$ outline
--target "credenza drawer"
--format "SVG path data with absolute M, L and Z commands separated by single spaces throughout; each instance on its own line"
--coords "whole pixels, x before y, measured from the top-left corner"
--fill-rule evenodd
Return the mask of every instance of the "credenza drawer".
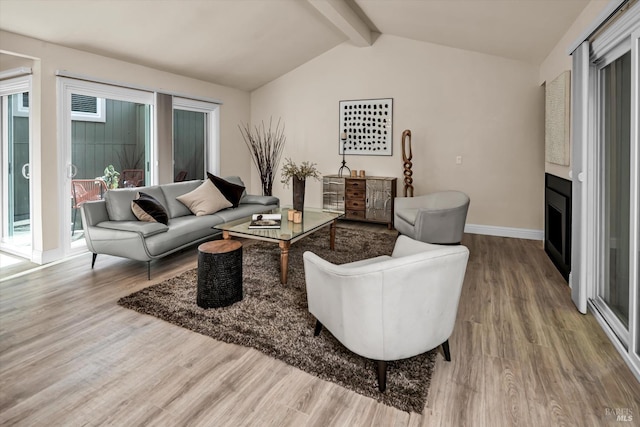
M 366 204 L 364 199 L 355 199 L 357 200 L 347 198 L 345 202 L 346 208 L 348 210 L 362 210 L 364 211 L 366 207 Z
M 366 189 L 366 180 L 362 179 L 363 180 L 346 179 L 345 186 L 346 187 L 346 191 L 353 190 L 358 190 L 365 191 Z
M 349 199 L 353 199 L 364 200 L 366 196 L 366 190 L 364 189 L 356 188 L 358 189 L 348 188 L 346 191 L 347 200 Z

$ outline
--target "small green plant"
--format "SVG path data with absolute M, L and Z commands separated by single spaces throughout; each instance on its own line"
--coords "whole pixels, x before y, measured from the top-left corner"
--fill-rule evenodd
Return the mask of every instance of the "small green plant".
M 302 162 L 298 167 L 290 158 L 286 158 L 282 169 L 282 178 L 281 183 L 288 187 L 290 179 L 294 177 L 300 180 L 304 180 L 307 178 L 314 178 L 318 180 L 322 177 L 316 167 L 316 163 L 311 163 L 307 161 Z
M 113 165 L 108 165 L 104 170 L 104 175 L 102 178 L 107 185 L 107 189 L 114 189 L 118 188 L 118 185 L 120 173 L 115 169 Z

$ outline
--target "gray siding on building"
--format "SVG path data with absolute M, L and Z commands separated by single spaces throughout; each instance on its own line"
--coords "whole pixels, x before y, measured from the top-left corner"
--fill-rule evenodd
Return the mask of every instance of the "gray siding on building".
M 77 168 L 76 179 L 88 179 L 102 176 L 106 167 L 111 164 L 120 172 L 124 169 L 144 169 L 145 131 L 145 106 L 128 102 L 106 99 L 106 122 L 72 121 L 72 156 L 73 162 Z M 142 153 L 142 162 L 136 163 Z

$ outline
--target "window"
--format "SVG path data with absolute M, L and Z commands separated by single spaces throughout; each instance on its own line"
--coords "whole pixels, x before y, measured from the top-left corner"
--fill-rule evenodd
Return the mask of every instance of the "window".
M 99 98 L 91 96 L 78 94 L 71 94 L 71 120 L 97 122 L 106 122 L 106 110 L 105 106 L 106 102 L 104 98 Z

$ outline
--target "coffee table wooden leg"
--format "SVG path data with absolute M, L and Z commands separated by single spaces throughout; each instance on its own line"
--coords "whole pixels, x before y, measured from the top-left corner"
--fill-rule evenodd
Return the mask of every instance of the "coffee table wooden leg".
M 279 246 L 281 250 L 281 263 L 280 272 L 281 284 L 285 285 L 287 284 L 288 262 L 290 243 L 289 241 L 280 241 Z
M 335 250 L 335 236 L 337 220 L 333 220 L 330 226 L 330 248 L 331 250 Z
M 228 240 L 231 239 L 231 236 L 228 231 L 224 230 L 223 229 L 222 235 L 224 240 Z

